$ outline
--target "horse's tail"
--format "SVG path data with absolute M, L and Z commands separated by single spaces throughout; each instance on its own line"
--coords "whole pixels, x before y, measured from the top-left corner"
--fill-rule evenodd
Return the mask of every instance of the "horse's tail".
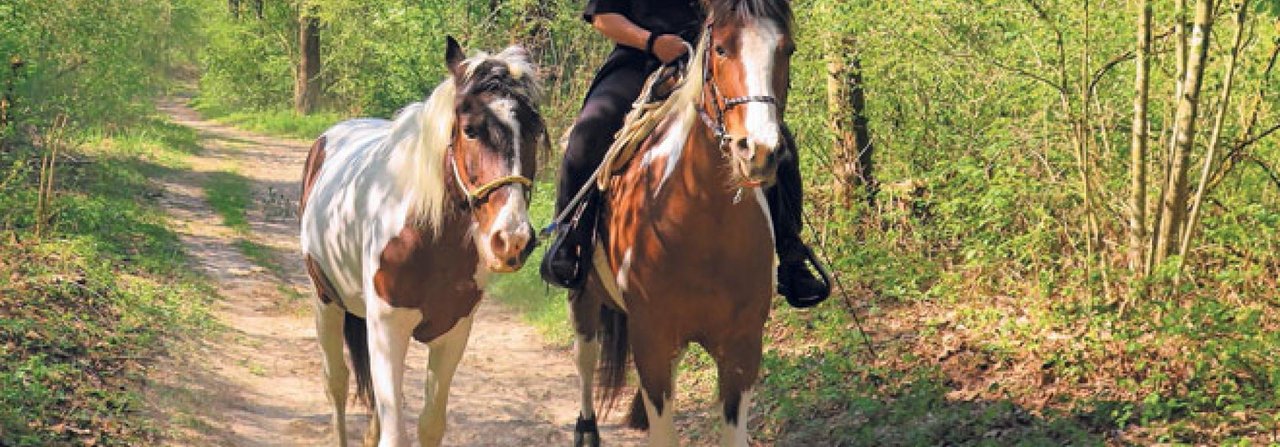
M 630 428 L 642 430 L 647 430 L 649 427 L 649 423 L 641 392 L 638 388 L 633 398 L 627 419 L 627 424 Z
M 630 351 L 627 326 L 627 314 L 608 306 L 601 306 L 601 341 L 602 347 L 598 379 L 598 386 L 601 390 L 600 401 L 606 417 L 626 383 L 626 375 Z M 638 413 L 634 401 L 627 417 L 631 428 L 647 429 L 647 422 L 642 401 Z
M 372 408 L 376 402 L 372 385 L 367 333 L 367 324 L 365 320 L 349 312 L 345 312 L 343 329 L 344 337 L 351 359 L 352 367 L 356 380 L 356 400 Z

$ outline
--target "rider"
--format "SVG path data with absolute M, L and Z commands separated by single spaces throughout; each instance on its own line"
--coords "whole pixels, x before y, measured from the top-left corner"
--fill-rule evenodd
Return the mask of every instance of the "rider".
M 698 0 L 589 0 L 582 18 L 617 45 L 596 75 L 570 134 L 559 176 L 556 206 L 557 214 L 564 209 L 593 174 L 623 123 L 624 117 L 639 94 L 647 77 L 659 67 L 685 56 L 688 51 L 688 43 L 697 39 L 704 16 Z M 783 125 L 783 150 L 791 154 L 780 159 L 777 184 L 766 191 L 780 264 L 778 268 L 778 290 L 793 307 L 809 307 L 826 299 L 830 291 L 828 285 L 814 277 L 807 264 L 811 259 L 810 252 L 800 239 L 802 204 L 802 187 L 795 144 L 789 129 Z M 560 234 L 561 239 L 553 243 L 543 262 L 543 276 L 551 283 L 574 288 L 584 279 L 582 261 L 588 256 L 591 244 L 590 225 L 581 225 Z M 595 218 L 595 206 L 590 206 L 579 221 L 590 222 Z

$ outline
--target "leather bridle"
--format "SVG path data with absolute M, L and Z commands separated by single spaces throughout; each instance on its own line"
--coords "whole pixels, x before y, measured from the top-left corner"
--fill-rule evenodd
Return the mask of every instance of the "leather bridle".
M 713 60 L 711 54 L 713 45 L 712 26 L 708 24 L 704 33 L 704 42 L 702 82 L 705 90 L 709 91 L 711 98 L 711 105 L 714 109 L 715 114 L 714 119 L 707 112 L 705 104 L 697 106 L 698 113 L 703 122 L 712 130 L 722 149 L 733 139 L 726 129 L 724 117 L 725 113 L 737 106 L 754 102 L 778 105 L 776 98 L 772 96 L 753 95 L 730 97 L 724 97 L 720 94 L 717 84 L 712 80 L 711 67 Z
M 533 180 L 520 174 L 507 175 L 489 181 L 477 187 L 473 187 L 465 182 L 460 173 L 452 141 L 448 146 L 447 156 L 450 162 L 450 168 L 459 190 L 463 193 L 467 209 L 474 210 L 475 206 L 486 202 L 491 194 L 500 188 L 511 184 L 520 185 L 527 204 L 532 194 Z

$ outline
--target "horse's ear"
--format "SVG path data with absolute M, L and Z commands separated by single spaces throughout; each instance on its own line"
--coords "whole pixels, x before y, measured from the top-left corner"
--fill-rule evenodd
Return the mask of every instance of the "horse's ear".
M 445 59 L 449 71 L 457 78 L 461 72 L 461 65 L 465 57 L 465 55 L 459 43 L 451 36 L 446 36 L 447 44 Z

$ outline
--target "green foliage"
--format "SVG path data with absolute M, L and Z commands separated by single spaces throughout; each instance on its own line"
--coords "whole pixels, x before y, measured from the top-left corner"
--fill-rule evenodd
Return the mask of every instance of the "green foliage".
M 194 0 L 128 0 L 104 2 L 93 0 L 11 0 L 0 4 L 0 42 L 0 88 L 13 87 L 13 102 L 10 117 L 18 124 L 29 124 L 43 129 L 56 115 L 66 114 L 75 125 L 100 124 L 121 124 L 150 108 L 146 99 L 166 83 L 166 72 L 189 62 L 190 49 L 201 37 L 195 32 L 203 4 Z M 17 126 L 0 129 L 0 136 L 13 133 Z M 22 61 L 22 68 L 11 69 L 10 61 Z
M 0 164 L 19 172 L 0 185 L 0 206 L 7 211 L 0 228 L 0 313 L 0 444 L 22 446 L 81 444 L 132 445 L 150 442 L 156 434 L 141 417 L 140 386 L 145 363 L 164 348 L 164 340 L 183 332 L 210 326 L 206 308 L 213 293 L 203 280 L 186 269 L 187 260 L 176 234 L 166 226 L 165 217 L 153 201 L 158 195 L 149 179 L 173 169 L 195 139 L 193 130 L 147 118 L 127 133 L 108 135 L 84 135 L 86 151 L 76 153 L 76 157 L 91 157 L 92 163 L 69 166 L 59 172 L 60 192 L 54 203 L 53 236 L 37 240 L 30 234 L 34 183 L 23 181 L 31 174 L 26 150 L 0 155 Z

